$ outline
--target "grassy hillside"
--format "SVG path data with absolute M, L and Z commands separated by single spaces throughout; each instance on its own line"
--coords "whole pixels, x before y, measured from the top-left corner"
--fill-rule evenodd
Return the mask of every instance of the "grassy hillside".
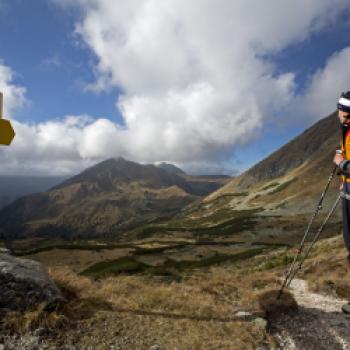
M 333 114 L 321 120 L 303 133 L 262 161 L 205 198 L 192 203 L 170 220 L 144 227 L 140 234 L 148 235 L 151 231 L 156 235 L 173 232 L 177 234 L 186 232 L 197 236 L 214 237 L 220 234 L 252 242 L 262 241 L 267 242 L 294 243 L 299 239 L 310 216 L 314 210 L 333 167 L 333 157 L 339 145 L 339 128 L 337 116 Z M 336 176 L 332 183 L 324 203 L 323 213 L 328 210 L 338 195 L 340 180 Z M 340 228 L 340 210 L 339 208 L 324 234 L 328 235 Z
M 119 240 L 126 231 L 161 218 L 172 216 L 188 204 L 216 189 L 228 181 L 228 177 L 202 178 L 189 176 L 177 168 L 167 167 L 167 170 L 150 164 L 144 165 L 118 158 L 119 159 L 109 159 L 87 169 L 81 173 L 64 181 L 46 192 L 38 193 L 21 198 L 0 211 L 0 237 L 10 239 L 37 236 L 63 237 L 68 239 L 97 236 L 102 237 L 114 237 Z
M 45 333 L 43 344 L 54 346 L 61 344 L 78 346 L 85 348 L 103 349 L 112 345 L 122 348 L 145 349 L 157 345 L 161 348 L 222 349 L 255 349 L 263 345 L 270 349 L 277 344 L 268 331 L 257 322 L 238 319 L 235 312 L 245 310 L 257 316 L 265 316 L 258 298 L 266 291 L 278 290 L 283 272 L 294 257 L 296 249 L 278 248 L 270 252 L 266 251 L 248 259 L 232 261 L 223 261 L 218 265 L 209 267 L 203 266 L 193 267 L 190 274 L 182 271 L 178 280 L 172 280 L 156 277 L 141 270 L 135 275 L 120 273 L 106 277 L 95 275 L 95 279 L 79 275 L 66 267 L 58 266 L 50 268 L 50 273 L 70 301 L 64 308 L 49 314 L 40 309 L 25 315 L 11 314 L 4 324 L 5 331 L 26 332 L 39 326 L 50 329 L 50 333 Z M 297 276 L 306 279 L 313 290 L 350 298 L 350 280 L 345 258 L 346 253 L 341 236 L 337 237 L 320 241 L 305 264 L 305 269 Z

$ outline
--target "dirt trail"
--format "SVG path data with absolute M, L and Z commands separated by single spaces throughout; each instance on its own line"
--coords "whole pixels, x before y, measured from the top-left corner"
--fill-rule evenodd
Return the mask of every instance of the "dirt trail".
M 279 345 L 279 349 L 294 350 L 303 350 L 308 349 L 327 350 L 350 349 L 350 315 L 345 315 L 341 310 L 341 306 L 348 301 L 328 296 L 321 295 L 308 290 L 306 281 L 299 279 L 295 279 L 290 286 L 290 290 L 293 294 L 299 306 L 299 310 L 296 314 L 282 315 L 273 322 L 271 331 Z

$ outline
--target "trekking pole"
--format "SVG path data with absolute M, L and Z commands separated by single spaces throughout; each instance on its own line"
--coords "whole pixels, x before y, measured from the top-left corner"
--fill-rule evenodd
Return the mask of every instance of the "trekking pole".
M 305 242 L 308 236 L 314 220 L 317 215 L 322 208 L 322 204 L 325 196 L 329 188 L 331 182 L 335 175 L 338 168 L 338 167 L 339 166 L 335 165 L 329 177 L 324 189 L 318 202 L 315 210 L 311 218 L 310 219 L 307 227 L 301 242 L 298 250 L 286 274 L 285 273 L 285 278 L 280 289 L 279 293 L 277 298 L 279 299 L 282 294 L 284 289 L 286 286 L 290 276 L 292 273 L 297 260 L 301 254 L 305 244 Z
M 334 212 L 342 196 L 340 195 L 339 195 L 336 200 L 332 207 L 327 216 L 314 237 L 313 241 L 311 243 L 306 252 L 299 263 L 298 267 L 296 268 L 286 284 L 287 288 L 296 275 L 301 269 L 305 260 L 306 260 L 319 237 L 328 221 Z

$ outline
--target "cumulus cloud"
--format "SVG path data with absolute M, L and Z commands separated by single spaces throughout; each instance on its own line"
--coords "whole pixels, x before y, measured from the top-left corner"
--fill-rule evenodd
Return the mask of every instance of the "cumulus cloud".
M 1 163 L 7 165 L 0 170 L 1 175 L 60 175 L 71 174 L 79 171 L 84 167 L 90 165 L 93 159 L 84 158 L 80 152 L 80 146 L 84 138 L 84 133 L 87 128 L 92 125 L 93 119 L 88 116 L 68 116 L 61 120 L 54 120 L 33 124 L 12 120 L 12 124 L 16 132 L 16 135 L 11 145 L 5 148 L 0 155 Z
M 170 161 L 186 169 L 222 169 L 223 162 L 232 156 L 232 151 L 257 138 L 263 125 L 284 109 L 298 101 L 305 107 L 320 97 L 327 97 L 317 112 L 324 116 L 326 108 L 333 109 L 328 87 L 334 82 L 333 89 L 343 86 L 348 79 L 348 75 L 339 83 L 340 66 L 348 59 L 349 53 L 345 50 L 334 55 L 323 69 L 317 72 L 311 80 L 305 96 L 298 96 L 294 72 L 282 72 L 274 65 L 273 57 L 284 49 L 310 38 L 312 34 L 329 26 L 348 5 L 348 0 L 296 0 L 292 2 L 284 0 L 222 0 L 218 2 L 206 0 L 142 0 L 52 0 L 67 7 L 76 6 L 81 10 L 81 16 L 76 25 L 76 34 L 91 50 L 96 57 L 95 75 L 97 80 L 87 88 L 99 91 L 116 87 L 122 92 L 115 103 L 123 118 L 123 126 L 106 119 L 83 116 L 69 116 L 62 119 L 34 124 L 15 122 L 17 136 L 13 144 L 2 157 L 8 164 L 7 171 L 21 169 L 35 173 L 67 173 L 81 170 L 85 166 L 108 157 L 122 156 L 138 162 Z M 11 85 L 11 71 L 5 68 L 4 73 L 0 73 L 0 82 L 12 86 L 13 106 L 17 96 L 24 96 L 25 89 Z
M 347 0 L 297 0 L 293 2 L 277 0 L 259 1 L 223 0 L 218 3 L 207 0 L 174 0 L 154 1 L 119 0 L 113 2 L 106 0 L 64 0 L 65 6 L 73 5 L 82 8 L 82 19 L 76 24 L 76 32 L 95 54 L 97 63 L 95 67 L 96 82 L 88 87 L 98 91 L 117 87 L 123 91 L 117 102 L 117 108 L 122 112 L 125 128 L 117 131 L 118 137 L 124 141 L 124 155 L 148 161 L 167 160 L 186 164 L 195 161 L 210 162 L 256 137 L 263 124 L 279 112 L 297 100 L 294 72 L 279 72 L 271 57 L 287 47 L 302 41 L 331 24 L 348 5 Z
M 3 92 L 4 98 L 4 117 L 12 117 L 15 111 L 23 107 L 26 102 L 25 95 L 26 91 L 27 90 L 23 87 L 18 86 L 13 83 L 14 74 L 10 67 L 3 64 L 0 59 L 0 91 Z
M 307 89 L 305 95 L 301 97 L 302 102 L 300 105 L 305 107 L 305 110 L 314 120 L 325 114 L 335 110 L 337 101 L 338 101 L 341 92 L 350 90 L 350 46 L 340 51 L 333 54 L 328 60 L 323 68 L 318 70 L 312 77 Z

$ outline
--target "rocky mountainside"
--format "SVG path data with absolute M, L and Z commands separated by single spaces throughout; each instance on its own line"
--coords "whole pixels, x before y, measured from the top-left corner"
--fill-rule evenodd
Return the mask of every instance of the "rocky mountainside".
M 167 162 L 163 162 L 159 164 L 158 163 L 157 167 L 161 168 L 167 171 L 167 172 L 174 173 L 180 175 L 186 175 L 186 173 L 181 169 L 172 164 L 166 163 Z
M 333 168 L 333 157 L 337 148 L 339 148 L 340 130 L 336 114 L 332 114 L 318 122 L 272 154 L 248 170 L 205 198 L 203 202 L 214 201 L 224 195 L 242 193 L 246 196 L 241 196 L 240 200 L 234 200 L 230 202 L 231 206 L 242 208 L 246 207 L 267 206 L 273 211 L 289 208 L 297 210 L 296 204 L 300 205 L 300 211 L 304 211 L 314 199 L 320 195 L 327 180 Z M 332 199 L 336 194 L 336 190 L 339 186 L 339 180 L 334 180 L 330 192 Z
M 10 238 L 41 234 L 57 235 L 69 238 L 74 237 L 83 237 L 99 235 L 117 235 L 127 229 L 165 216 L 170 215 L 186 205 L 220 187 L 227 178 L 211 179 L 205 181 L 186 175 L 183 171 L 177 172 L 171 171 L 152 165 L 143 165 L 120 158 L 116 159 L 109 159 L 87 169 L 79 174 L 64 181 L 46 192 L 33 194 L 19 199 L 0 211 L 1 237 Z
M 186 174 L 183 170 L 171 164 L 163 162 L 156 166 L 159 167 L 172 174 L 176 174 L 180 176 L 185 179 L 191 188 L 191 192 L 198 195 L 205 195 L 215 191 L 221 187 L 229 182 L 233 178 L 227 175 L 199 175 L 195 176 Z
M 314 211 L 319 198 L 334 166 L 332 161 L 336 150 L 339 146 L 340 132 L 339 123 L 335 113 L 316 123 L 301 134 L 260 162 L 239 176 L 234 178 L 218 190 L 213 192 L 200 201 L 192 203 L 184 210 L 171 220 L 144 230 L 143 234 L 150 232 L 161 232 L 170 236 L 173 231 L 187 231 L 203 237 L 204 232 L 208 238 L 219 235 L 227 237 L 231 235 L 236 239 L 253 242 L 296 243 L 300 238 L 299 234 L 304 232 L 310 213 Z M 338 195 L 340 180 L 335 176 L 324 203 L 324 210 L 318 218 L 320 220 Z M 333 221 L 327 225 L 326 234 L 340 230 L 340 211 L 337 211 Z
M 320 165 L 320 158 L 323 166 L 328 167 L 330 162 L 329 156 L 334 154 L 335 150 L 339 146 L 340 128 L 336 114 L 332 114 L 326 118 L 322 119 L 311 127 L 282 147 L 241 175 L 235 182 L 240 188 L 246 188 L 259 182 L 265 182 L 282 176 L 306 163 L 316 162 Z

